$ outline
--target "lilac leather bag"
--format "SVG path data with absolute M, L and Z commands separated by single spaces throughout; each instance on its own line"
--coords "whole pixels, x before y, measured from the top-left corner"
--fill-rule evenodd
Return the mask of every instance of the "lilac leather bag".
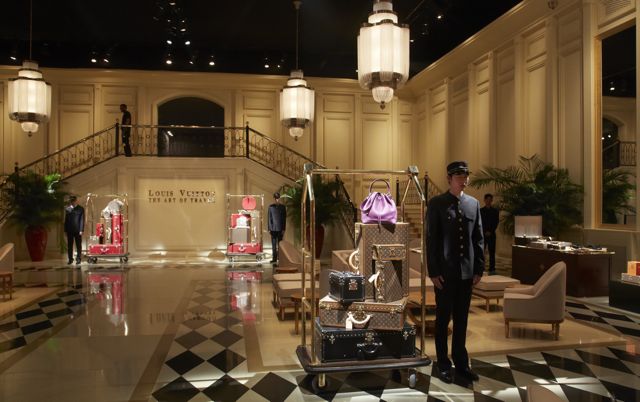
M 360 205 L 361 213 L 361 223 L 386 223 L 395 224 L 397 220 L 397 210 L 396 205 L 391 196 L 389 181 L 381 179 L 376 179 L 370 184 L 369 194 Z M 378 181 L 383 181 L 387 186 L 387 193 L 385 194 L 378 192 L 372 192 L 373 184 Z

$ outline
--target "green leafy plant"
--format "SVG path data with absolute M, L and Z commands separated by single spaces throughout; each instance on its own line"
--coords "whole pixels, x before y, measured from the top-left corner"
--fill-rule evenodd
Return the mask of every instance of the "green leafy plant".
M 635 214 L 636 210 L 634 206 L 629 202 L 635 193 L 635 177 L 632 171 L 630 171 L 620 167 L 612 169 L 604 169 L 602 180 L 602 219 L 603 223 L 618 224 L 617 215 L 631 214 Z
M 316 225 L 328 226 L 332 224 L 338 220 L 340 216 L 340 202 L 336 195 L 340 185 L 337 180 L 323 180 L 321 176 L 316 176 L 312 177 L 316 206 Z M 284 202 L 287 208 L 287 214 L 294 224 L 296 228 L 298 237 L 301 223 L 301 203 L 303 192 L 305 191 L 303 179 L 299 179 L 294 186 L 284 186 L 281 192 L 285 201 Z M 309 219 L 309 207 L 307 203 L 307 222 Z
M 3 211 L 7 216 L 8 223 L 15 226 L 20 230 L 24 230 L 29 227 L 48 227 L 53 224 L 61 222 L 64 210 L 64 200 L 67 193 L 61 189 L 64 184 L 61 180 L 61 175 L 56 173 L 43 176 L 32 171 L 14 173 L 8 176 L 5 183 L 0 189 L 0 199 Z
M 503 230 L 508 234 L 514 235 L 514 215 L 542 215 L 543 229 L 543 235 L 550 235 L 557 238 L 562 232 L 582 222 L 582 214 L 581 207 L 583 199 L 583 189 L 581 185 L 572 182 L 567 169 L 556 168 L 550 163 L 546 162 L 536 155 L 529 157 L 520 156 L 518 166 L 510 166 L 503 169 L 492 167 L 486 167 L 472 178 L 470 185 L 477 188 L 489 185 L 493 185 L 499 200 L 498 206 L 505 214 L 503 221 Z

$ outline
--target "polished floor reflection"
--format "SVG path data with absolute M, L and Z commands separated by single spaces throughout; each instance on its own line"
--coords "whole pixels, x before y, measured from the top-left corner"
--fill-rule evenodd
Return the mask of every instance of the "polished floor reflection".
M 0 401 L 285 401 L 316 400 L 340 401 L 399 400 L 524 401 L 528 385 L 541 384 L 568 401 L 640 400 L 640 317 L 573 299 L 567 303 L 567 320 L 562 324 L 560 341 L 552 341 L 548 326 L 530 325 L 515 326 L 510 339 L 504 339 L 501 308 L 484 311 L 484 300 L 474 300 L 470 319 L 469 348 L 473 366 L 482 379 L 472 384 L 457 379 L 449 385 L 431 376 L 431 366 L 419 370 L 416 388 L 409 388 L 406 371 L 355 372 L 329 375 L 326 388 L 318 389 L 313 379 L 300 368 L 294 351 L 301 338 L 293 333 L 293 313 L 280 320 L 271 301 L 271 265 L 226 265 L 204 260 L 175 260 L 171 261 L 132 261 L 127 268 L 114 265 L 83 266 L 80 270 L 54 264 L 20 267 L 17 276 L 25 284 L 47 283 L 56 287 L 18 287 L 13 300 L 0 305 Z M 427 353 L 434 354 L 431 338 L 427 338 Z

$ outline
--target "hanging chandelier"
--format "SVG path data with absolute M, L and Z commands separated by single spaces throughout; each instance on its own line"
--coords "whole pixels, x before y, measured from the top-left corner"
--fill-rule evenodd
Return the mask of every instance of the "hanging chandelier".
M 48 121 L 51 113 L 51 85 L 44 80 L 41 72 L 38 68 L 37 62 L 30 60 L 24 60 L 17 78 L 9 79 L 8 88 L 8 100 L 9 118 L 19 122 L 23 131 L 27 132 L 29 136 L 38 130 L 40 124 Z M 29 42 L 29 57 L 31 60 L 32 36 L 32 3 L 30 3 Z
M 314 90 L 308 86 L 303 74 L 302 70 L 298 68 L 298 62 L 299 8 L 302 1 L 293 1 L 296 11 L 296 69 L 291 71 L 291 74 L 284 88 L 282 88 L 280 95 L 280 118 L 284 126 L 288 128 L 289 134 L 296 140 L 303 135 L 305 127 L 314 119 Z
M 382 108 L 393 99 L 394 91 L 400 88 L 406 83 L 409 73 L 409 57 L 410 31 L 407 25 L 399 25 L 397 14 L 393 11 L 392 0 L 374 0 L 373 11 L 369 15 L 367 23 L 363 24 L 360 30 L 357 43 L 358 51 L 358 77 L 361 87 L 371 90 L 374 99 Z

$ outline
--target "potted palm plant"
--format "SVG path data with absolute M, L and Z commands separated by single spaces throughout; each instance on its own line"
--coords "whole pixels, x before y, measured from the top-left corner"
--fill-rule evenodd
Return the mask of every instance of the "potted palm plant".
M 503 169 L 492 167 L 486 167 L 472 178 L 470 185 L 477 188 L 490 185 L 494 186 L 497 195 L 500 199 L 498 207 L 504 213 L 503 222 L 503 230 L 508 234 L 514 235 L 514 216 L 519 215 L 541 215 L 543 224 L 543 235 L 557 237 L 564 231 L 582 222 L 582 212 L 580 208 L 583 200 L 583 187 L 572 182 L 567 169 L 556 168 L 550 163 L 546 162 L 536 155 L 529 157 L 520 156 L 518 166 L 510 166 Z
M 635 192 L 635 178 L 632 172 L 621 167 L 603 170 L 602 187 L 602 222 L 609 224 L 618 224 L 618 215 L 635 215 L 636 209 L 630 202 Z
M 340 215 L 340 202 L 337 196 L 337 192 L 340 185 L 336 179 L 330 180 L 323 180 L 321 176 L 312 176 L 316 207 L 315 215 L 316 229 L 316 257 L 319 258 L 324 241 L 324 236 L 325 226 L 331 225 L 339 219 Z M 288 216 L 292 221 L 295 228 L 296 238 L 300 238 L 300 229 L 302 212 L 301 207 L 302 196 L 305 189 L 303 179 L 299 179 L 293 186 L 283 186 L 281 192 L 284 198 Z M 307 222 L 309 222 L 309 207 L 307 207 Z M 309 234 L 307 226 L 307 237 Z
M 61 223 L 64 209 L 64 199 L 67 194 L 62 189 L 61 175 L 56 173 L 43 176 L 30 171 L 16 172 L 8 176 L 6 180 L 0 189 L 0 204 L 9 224 L 17 227 L 19 231 L 24 231 L 26 244 L 32 261 L 43 261 L 48 237 L 48 229 L 52 224 Z

